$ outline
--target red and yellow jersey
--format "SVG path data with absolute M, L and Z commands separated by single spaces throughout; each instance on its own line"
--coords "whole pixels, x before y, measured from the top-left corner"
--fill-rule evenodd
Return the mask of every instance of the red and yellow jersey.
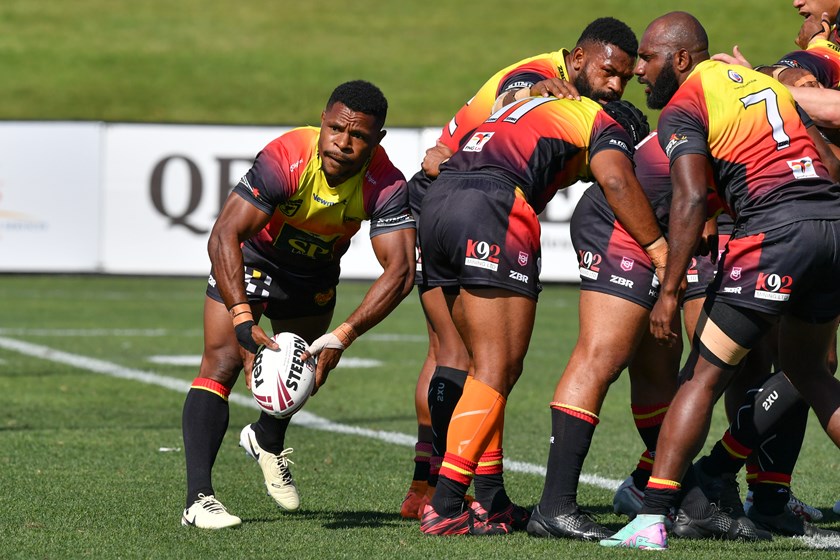
M 569 51 L 562 49 L 554 52 L 542 54 L 519 61 L 501 70 L 491 77 L 465 105 L 460 109 L 443 130 L 438 140 L 450 148 L 453 152 L 457 150 L 464 136 L 487 119 L 498 96 L 507 91 L 531 86 L 542 80 L 556 77 L 568 81 L 568 74 L 565 64 L 565 56 Z
M 359 173 L 335 188 L 330 187 L 324 174 L 318 150 L 319 127 L 303 127 L 292 130 L 269 143 L 258 155 L 252 167 L 236 186 L 234 192 L 272 217 L 264 229 L 245 243 L 276 265 L 287 264 L 307 270 L 330 269 L 337 274 L 340 257 L 347 251 L 352 236 L 358 231 L 363 220 L 371 220 L 370 236 L 415 226 L 409 209 L 404 176 L 391 162 L 382 146 L 376 148 L 370 160 Z
M 617 149 L 632 159 L 632 140 L 620 125 L 603 111 L 601 105 L 587 98 L 578 101 L 551 97 L 532 97 L 512 103 L 500 109 L 465 138 L 460 149 L 442 167 L 442 173 L 486 171 L 506 180 L 522 192 L 527 202 L 539 213 L 559 189 L 566 187 L 581 179 L 591 180 L 590 158 L 603 149 Z
M 684 154 L 701 154 L 710 159 L 713 177 L 708 178 L 710 199 L 722 201 L 726 208 L 749 233 L 763 231 L 803 219 L 836 218 L 840 213 L 838 190 L 821 161 L 790 92 L 776 80 L 747 68 L 709 60 L 701 63 L 694 69 L 664 109 L 659 120 L 659 141 L 671 163 Z
M 840 46 L 828 40 L 816 40 L 808 46 L 807 50 L 794 51 L 785 55 L 777 64 L 797 68 L 802 68 L 811 72 L 820 84 L 827 88 L 837 88 L 840 84 Z

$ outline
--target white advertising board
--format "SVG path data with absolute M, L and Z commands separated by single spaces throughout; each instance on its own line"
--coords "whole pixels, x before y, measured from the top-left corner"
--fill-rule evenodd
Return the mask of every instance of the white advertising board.
M 26 123 L 0 123 L 0 272 L 99 272 L 123 274 L 205 275 L 210 267 L 206 246 L 209 232 L 230 190 L 249 168 L 260 149 L 291 127 L 255 127 L 239 126 L 30 122 Z M 579 184 L 560 192 L 541 216 L 543 231 L 542 281 L 578 281 L 576 259 L 568 238 L 568 219 L 585 186 Z M 419 169 L 424 154 L 441 132 L 438 128 L 389 129 L 383 143 L 393 162 L 409 178 Z M 373 279 L 382 270 L 370 247 L 367 224 L 363 225 L 342 262 L 342 279 Z
M 100 269 L 97 241 L 100 233 L 101 199 L 100 156 L 102 123 L 60 123 L 0 122 L 0 272 L 88 272 Z

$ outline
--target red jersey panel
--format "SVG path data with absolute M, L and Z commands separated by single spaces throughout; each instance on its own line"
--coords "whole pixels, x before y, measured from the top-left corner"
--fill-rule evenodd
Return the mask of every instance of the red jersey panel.
M 587 98 L 578 101 L 551 97 L 533 97 L 510 104 L 502 108 L 481 124 L 464 141 L 461 148 L 442 166 L 442 172 L 485 171 L 492 172 L 522 191 L 527 201 L 538 214 L 559 189 L 569 186 L 580 179 L 591 180 L 590 158 L 603 149 L 617 149 L 632 159 L 632 141 L 622 127 L 602 110 L 601 105 Z
M 568 73 L 565 67 L 565 56 L 569 52 L 563 49 L 524 59 L 504 68 L 492 76 L 464 106 L 460 109 L 449 123 L 442 131 L 438 141 L 443 143 L 453 151 L 457 150 L 465 135 L 487 119 L 498 96 L 507 91 L 531 86 L 542 80 L 555 77 L 568 80 Z
M 323 172 L 318 149 L 319 128 L 304 127 L 292 130 L 269 143 L 258 155 L 252 167 L 236 186 L 234 192 L 272 217 L 264 229 L 245 243 L 276 265 L 286 264 L 306 270 L 327 269 L 337 274 L 339 259 L 348 249 L 351 237 L 358 231 L 363 220 L 371 220 L 371 237 L 386 232 L 415 226 L 410 213 L 404 176 L 390 161 L 384 149 L 380 145 L 359 173 L 335 188 L 330 187 Z
M 659 142 L 672 163 L 684 154 L 702 154 L 711 160 L 713 172 L 710 188 L 736 218 L 736 225 L 745 227 L 747 232 L 763 231 L 803 219 L 836 218 L 840 213 L 840 188 L 831 180 L 801 119 L 798 108 L 786 87 L 770 77 L 746 68 L 709 60 L 697 66 L 664 109 L 659 120 Z

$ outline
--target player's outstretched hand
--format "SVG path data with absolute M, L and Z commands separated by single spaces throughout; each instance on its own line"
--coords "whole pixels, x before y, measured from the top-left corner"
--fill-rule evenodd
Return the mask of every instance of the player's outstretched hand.
M 714 60 L 723 62 L 727 64 L 739 65 L 751 68 L 753 67 L 740 51 L 738 45 L 734 45 L 732 55 L 725 53 L 718 53 L 710 57 Z
M 530 95 L 538 97 L 540 96 L 545 97 L 553 96 L 561 99 L 563 98 L 580 100 L 580 94 L 574 85 L 569 81 L 558 78 L 551 78 L 535 83 L 530 89 Z

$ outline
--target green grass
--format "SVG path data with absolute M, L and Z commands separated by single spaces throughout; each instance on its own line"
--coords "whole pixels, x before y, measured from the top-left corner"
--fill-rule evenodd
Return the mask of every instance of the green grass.
M 497 0 L 440 2 L 359 0 L 343 4 L 318 0 L 302 2 L 261 2 L 253 0 L 146 0 L 140 3 L 117 0 L 4 0 L 0 5 L 0 119 L 69 119 L 113 121 L 282 124 L 316 124 L 329 93 L 341 81 L 364 77 L 380 86 L 390 101 L 389 127 L 442 126 L 488 77 L 502 67 L 528 56 L 574 45 L 584 26 L 597 17 L 610 14 L 627 22 L 640 37 L 650 20 L 677 7 L 695 14 L 707 28 L 713 51 L 729 51 L 735 42 L 754 63 L 773 61 L 794 48 L 793 41 L 801 21 L 787 0 L 737 0 L 727 3 L 685 0 L 677 5 L 667 0 L 576 2 L 536 0 L 514 4 Z M 629 85 L 626 98 L 643 107 L 643 89 L 636 82 Z
M 184 498 L 184 453 L 160 448 L 182 448 L 180 421 L 184 392 L 118 379 L 55 361 L 55 354 L 32 356 L 0 346 L 0 558 L 267 558 L 271 557 L 376 558 L 610 558 L 637 557 L 633 551 L 607 551 L 591 543 L 537 540 L 520 533 L 500 538 L 425 538 L 416 523 L 399 519 L 398 508 L 412 473 L 412 448 L 357 436 L 336 434 L 292 425 L 286 442 L 295 448 L 293 470 L 302 494 L 302 509 L 296 514 L 282 514 L 265 495 L 258 467 L 237 447 L 238 430 L 256 417 L 253 409 L 232 403 L 230 428 L 214 470 L 214 487 L 227 506 L 245 521 L 240 529 L 212 532 L 181 528 L 179 520 Z M 116 277 L 29 276 L 0 276 L 0 341 L 19 341 L 189 382 L 197 368 L 152 364 L 147 358 L 156 355 L 198 355 L 201 350 L 201 308 L 205 280 Z M 423 317 L 414 293 L 384 323 L 355 342 L 346 355 L 383 361 L 381 368 L 336 370 L 323 390 L 306 404 L 305 411 L 347 425 L 414 435 L 413 389 L 425 349 Z M 505 447 L 507 458 L 544 466 L 549 428 L 548 401 L 576 337 L 576 288 L 550 285 L 541 297 L 536 328 L 524 375 L 508 402 Z M 584 472 L 622 480 L 633 466 L 642 448 L 630 417 L 626 376 L 621 377 L 609 394 Z M 840 530 L 840 519 L 829 511 L 839 491 L 833 474 L 839 468 L 837 451 L 812 418 L 794 484 L 797 494 L 828 513 L 821 526 Z M 804 553 L 809 558 L 834 558 L 837 553 L 808 550 L 798 540 L 780 538 L 770 543 L 752 544 L 673 541 L 669 559 L 787 558 Z M 612 491 L 582 484 L 579 500 L 609 526 L 618 528 L 623 520 L 611 513 Z M 537 475 L 509 472 L 506 476 L 509 494 L 528 507 L 538 502 L 543 482 Z M 367 286 L 363 283 L 341 284 L 336 320 L 340 320 L 359 302 Z M 406 334 L 400 342 L 377 341 L 381 334 Z M 725 426 L 718 415 L 712 432 L 719 435 Z M 234 393 L 248 395 L 241 382 Z

